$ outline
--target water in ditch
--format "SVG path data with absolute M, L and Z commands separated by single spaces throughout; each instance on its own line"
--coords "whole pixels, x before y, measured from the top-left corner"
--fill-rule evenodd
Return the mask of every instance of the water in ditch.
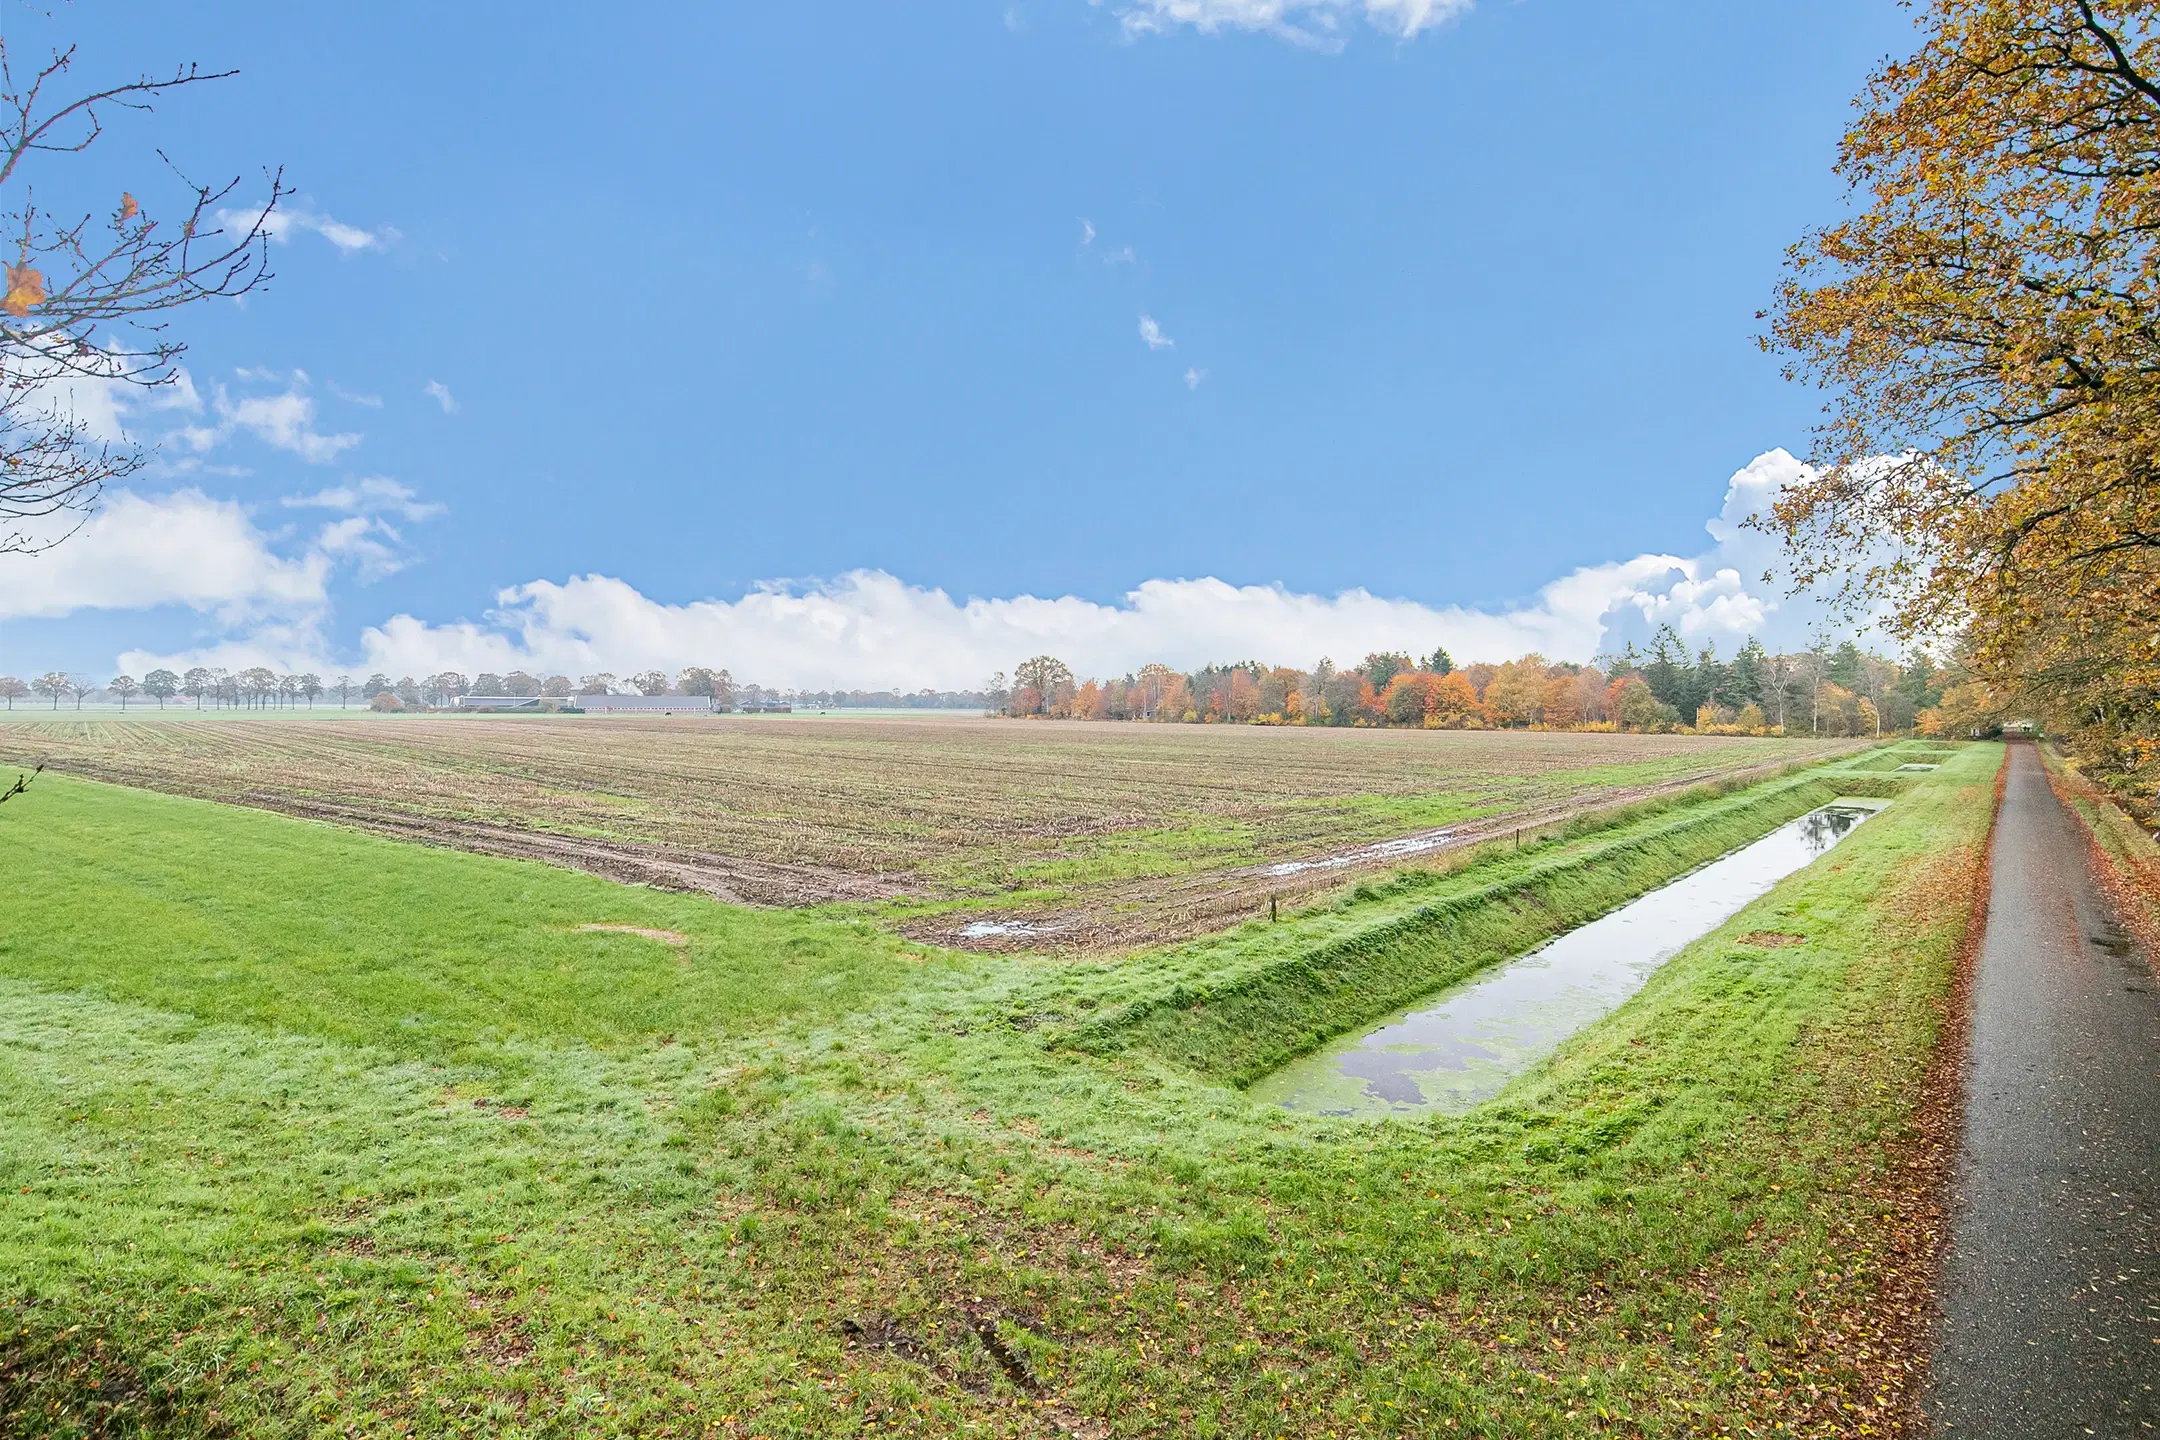
M 1657 968 L 1794 872 L 1818 858 L 1886 802 L 1842 799 L 1811 812 L 1757 840 L 1539 948 L 1294 1062 L 1250 1087 L 1253 1099 L 1308 1113 L 1365 1118 L 1465 1111 L 1495 1093 L 1579 1029 L 1610 1012 L 1641 988 Z

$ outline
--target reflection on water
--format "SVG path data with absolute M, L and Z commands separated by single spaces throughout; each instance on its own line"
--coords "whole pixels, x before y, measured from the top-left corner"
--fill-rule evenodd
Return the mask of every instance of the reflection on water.
M 1605 1015 L 1641 988 L 1660 965 L 1833 846 L 1883 805 L 1880 801 L 1848 800 L 1821 807 L 1746 846 L 1502 966 L 1357 1035 L 1345 1037 L 1258 1082 L 1250 1092 L 1255 1099 L 1313 1113 L 1369 1117 L 1467 1109 L 1488 1098 L 1581 1027 Z

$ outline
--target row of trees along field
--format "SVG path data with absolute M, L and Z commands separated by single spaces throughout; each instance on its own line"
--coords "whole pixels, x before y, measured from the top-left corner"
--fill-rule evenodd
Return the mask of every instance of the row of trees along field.
M 1021 663 L 1007 688 L 1002 675 L 993 680 L 994 704 L 1007 716 L 1096 720 L 1445 728 L 1512 728 L 1850 736 L 1903 732 L 1956 733 L 1967 721 L 1969 681 L 1920 653 L 1902 665 L 1845 643 L 1775 656 L 1751 639 L 1728 661 L 1708 645 L 1691 655 L 1670 627 L 1660 629 L 1647 650 L 1628 649 L 1595 665 L 1548 661 L 1535 653 L 1507 663 L 1456 665 L 1443 648 L 1420 660 L 1399 652 L 1370 653 L 1355 667 L 1338 668 L 1325 658 L 1308 670 L 1250 662 L 1209 666 L 1187 674 L 1156 664 L 1120 678 L 1078 680 L 1063 662 L 1045 655 Z
M 1874 74 L 1838 157 L 1848 191 L 1845 217 L 1806 236 L 1795 249 L 1765 343 L 1791 357 L 1791 374 L 1821 386 L 1831 401 L 1816 439 L 1817 475 L 1782 494 L 1775 515 L 1804 579 L 1872 608 L 1889 600 L 1902 634 L 1954 640 L 1978 687 L 1965 698 L 1986 718 L 2037 720 L 2068 739 L 2076 762 L 2149 822 L 2160 819 L 2160 312 L 2160 7 L 2148 0 L 1923 0 L 1920 49 Z
M 564 698 L 620 693 L 709 697 L 718 709 L 752 708 L 781 703 L 832 708 L 860 707 L 915 709 L 979 708 L 988 702 L 982 691 L 774 690 L 755 684 L 736 684 L 728 670 L 692 666 L 673 674 L 653 669 L 620 678 L 608 672 L 580 676 L 483 673 L 471 679 L 457 672 L 393 679 L 379 671 L 359 681 L 345 674 L 327 682 L 314 673 L 280 674 L 262 666 L 236 671 L 198 666 L 180 674 L 160 667 L 139 679 L 123 674 L 103 682 L 82 674 L 51 672 L 28 681 L 0 674 L 0 701 L 12 710 L 18 700 L 45 701 L 55 710 L 65 703 L 79 709 L 85 703 L 164 706 L 178 701 L 196 708 L 265 709 L 312 707 L 320 700 L 387 711 L 452 708 L 466 695 Z

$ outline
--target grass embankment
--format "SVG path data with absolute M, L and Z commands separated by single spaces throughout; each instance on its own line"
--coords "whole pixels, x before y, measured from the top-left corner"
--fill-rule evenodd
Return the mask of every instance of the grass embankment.
M 1997 749 L 1972 746 L 1914 785 L 1886 814 L 1666 967 L 1638 997 L 1483 1110 L 1414 1124 L 1346 1125 L 1261 1108 L 1195 1070 L 1147 1053 L 1076 1055 L 1057 1040 L 1081 1016 L 1127 1002 L 1131 967 L 936 953 L 819 917 L 740 911 L 510 861 L 428 850 L 249 811 L 50 779 L 0 813 L 0 863 L 22 880 L 0 918 L 0 1425 L 11 1434 L 539 1434 L 1174 1433 L 1179 1435 L 1717 1433 L 1733 1426 L 1851 1434 L 1897 1409 L 1900 1354 L 1874 1333 L 1894 1236 L 1886 1202 L 1969 907 Z M 592 921 L 676 931 L 686 943 L 571 930 Z
M 2122 920 L 2135 932 L 2146 955 L 2160 958 L 2160 843 L 2102 789 L 2093 783 L 2050 744 L 2038 747 L 2055 791 L 2081 820 L 2090 844 L 2096 875 L 2108 891 Z
M 1645 805 L 1538 834 L 1526 849 L 1503 842 L 1468 858 L 1460 869 L 1403 872 L 1390 881 L 1359 885 L 1337 904 L 1279 926 L 1252 927 L 1231 940 L 1184 947 L 1126 977 L 1122 986 L 1140 997 L 1072 1028 L 1068 1043 L 1095 1054 L 1140 1050 L 1236 1086 L 1249 1084 L 1335 1035 L 1538 946 L 1843 794 L 1896 793 L 1883 779 L 1843 767 L 1756 786 L 1728 796 L 1711 786 L 1667 804 Z

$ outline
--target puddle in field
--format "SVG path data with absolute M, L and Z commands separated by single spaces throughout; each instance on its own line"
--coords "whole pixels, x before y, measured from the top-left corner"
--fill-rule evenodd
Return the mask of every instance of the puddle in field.
M 1790 875 L 1820 856 L 1888 802 L 1856 799 L 1836 801 L 1534 950 L 1352 1036 L 1347 1036 L 1257 1082 L 1249 1092 L 1253 1099 L 1308 1113 L 1365 1118 L 1464 1111 L 1490 1097 L 1577 1030 L 1609 1013 L 1643 986 L 1658 967 Z
M 1285 876 L 1316 870 L 1333 870 L 1371 861 L 1387 859 L 1436 849 L 1448 841 L 1455 832 L 1443 829 L 1419 835 L 1381 842 L 1338 855 L 1319 859 L 1282 862 L 1261 867 L 1260 872 L 1270 876 Z
M 963 925 L 957 933 L 964 939 L 977 939 L 1011 937 L 1028 938 L 1056 932 L 1067 927 L 1058 923 L 1040 923 L 1016 920 L 1007 921 L 981 920 Z

